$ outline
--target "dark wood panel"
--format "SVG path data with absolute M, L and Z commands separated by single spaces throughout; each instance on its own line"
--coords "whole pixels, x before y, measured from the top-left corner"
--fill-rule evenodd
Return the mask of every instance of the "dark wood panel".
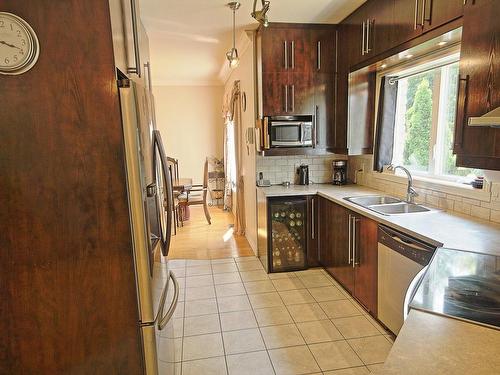
M 349 76 L 348 97 L 348 126 L 349 132 L 348 147 L 350 155 L 369 154 L 373 153 L 373 141 L 374 133 L 373 129 L 374 123 L 375 101 L 375 92 L 376 72 L 371 72 L 368 68 L 351 73 Z
M 369 9 L 368 14 L 371 21 L 369 40 L 371 50 L 368 54 L 373 55 L 377 55 L 382 52 L 393 47 L 394 46 L 396 37 L 394 31 L 394 22 L 395 17 L 394 10 L 394 0 L 373 0 L 369 2 Z
M 310 59 L 312 62 L 311 68 L 313 72 L 322 73 L 334 73 L 336 68 L 336 38 L 335 33 L 336 27 L 329 28 L 312 29 L 310 33 L 311 52 Z
M 424 32 L 432 29 L 442 25 L 454 19 L 461 17 L 463 13 L 464 0 L 427 0 L 425 3 L 425 10 L 423 26 Z
M 263 111 L 263 116 L 271 116 L 287 114 L 290 104 L 289 102 L 290 96 L 286 97 L 286 95 L 290 95 L 289 82 L 289 72 L 282 72 L 280 73 L 262 73 L 262 89 Z
M 394 22 L 394 45 L 398 45 L 420 35 L 422 31 L 421 27 L 416 24 L 421 17 L 421 13 L 417 7 L 421 0 L 394 0 L 394 15 L 395 13 Z
M 315 116 L 317 136 L 317 147 L 324 149 L 333 149 L 335 146 L 335 94 L 334 73 L 316 73 L 313 75 L 314 97 L 314 103 L 315 107 L 313 113 Z
M 262 38 L 261 50 L 262 58 L 262 71 L 265 73 L 269 73 L 284 72 L 288 70 L 285 65 L 285 48 L 289 58 L 288 44 L 290 38 L 288 34 L 288 30 L 280 28 L 260 28 L 259 32 Z
M 309 196 L 308 199 L 308 242 L 307 251 L 308 267 L 319 267 L 319 251 L 318 240 L 319 210 L 319 197 L 315 196 Z
M 460 76 L 462 81 L 459 104 L 458 102 L 455 141 L 455 152 L 459 154 L 456 165 L 500 170 L 500 129 L 484 127 L 475 128 L 467 126 L 468 118 L 481 116 L 500 105 L 500 75 L 496 74 L 500 69 L 500 24 L 497 19 L 500 12 L 500 2 L 492 0 L 478 0 L 474 2 L 469 1 L 464 10 L 461 56 L 460 63 Z
M 289 74 L 289 78 L 288 87 L 289 91 L 288 100 L 288 113 L 296 115 L 310 115 L 314 114 L 314 90 L 315 88 L 312 81 L 312 74 L 305 72 L 295 72 Z
M 354 295 L 362 304 L 365 308 L 375 316 L 377 315 L 377 290 L 378 260 L 378 226 L 377 222 L 362 216 L 357 215 L 356 218 L 356 242 L 355 260 L 356 264 L 355 273 L 355 278 Z
M 115 75 L 108 3 L 96 0 L 82 1 L 70 0 L 64 1 L 42 0 L 36 2 L 4 0 L 1 9 L 17 14 L 29 22 L 37 32 L 41 45 L 41 53 L 37 66 L 22 76 L 0 76 L 0 101 L 2 105 L 0 128 L 0 169 L 2 173 L 0 223 L 0 300 L 0 374 L 139 374 L 143 373 L 133 264 L 123 157 L 123 140 Z

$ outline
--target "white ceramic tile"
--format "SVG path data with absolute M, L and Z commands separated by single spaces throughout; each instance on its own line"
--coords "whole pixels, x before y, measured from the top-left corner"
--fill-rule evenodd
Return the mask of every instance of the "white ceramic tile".
M 264 270 L 254 270 L 250 271 L 240 271 L 241 278 L 244 282 L 255 281 L 264 280 L 268 280 L 269 278 L 267 274 Z
M 183 362 L 182 365 L 182 375 L 223 375 L 227 374 L 225 358 L 223 357 L 216 357 L 214 358 L 210 358 L 198 360 Z
M 234 262 L 230 263 L 228 263 L 212 264 L 212 269 L 214 274 L 226 273 L 233 272 L 238 272 L 238 268 Z
M 185 282 L 187 288 L 209 286 L 213 285 L 213 280 L 212 275 L 200 275 L 198 276 L 192 276 L 186 277 Z
M 334 286 L 327 286 L 323 287 L 312 288 L 308 289 L 309 292 L 317 302 L 322 302 L 334 300 L 346 299 L 345 295 L 337 288 Z
M 324 310 L 328 317 L 332 319 L 360 315 L 362 315 L 361 311 L 349 300 L 338 300 L 336 301 L 329 301 L 320 303 L 321 308 Z
M 258 325 L 262 327 L 267 326 L 285 324 L 293 323 L 292 317 L 285 306 L 279 306 L 275 307 L 263 308 L 253 310 L 257 319 Z
M 193 276 L 210 274 L 212 273 L 211 264 L 203 266 L 187 267 L 186 272 L 186 276 Z
M 356 367 L 345 369 L 330 371 L 325 372 L 322 374 L 327 375 L 363 375 L 370 374 L 370 371 L 364 366 L 360 366 L 362 367 Z
M 213 314 L 218 312 L 216 299 L 209 299 L 205 300 L 199 300 L 189 301 L 185 302 L 185 317 L 192 316 L 205 315 L 209 314 Z
M 312 303 L 308 304 L 300 304 L 288 305 L 287 307 L 293 319 L 296 323 L 303 322 L 313 321 L 327 319 L 326 315 L 321 308 L 318 303 Z
M 269 292 L 271 293 L 266 293 L 250 295 L 247 297 L 249 298 L 253 308 L 256 309 L 270 307 L 282 306 L 283 304 L 282 300 L 277 292 Z
M 333 323 L 336 327 L 346 339 L 363 337 L 380 335 L 380 333 L 375 326 L 372 325 L 365 316 L 354 316 L 351 317 L 332 319 Z
M 308 288 L 311 288 L 328 286 L 332 285 L 330 279 L 325 276 L 321 273 L 318 273 L 320 274 L 310 276 L 300 277 L 300 279 L 304 285 Z
M 229 375 L 274 375 L 274 371 L 267 352 L 265 351 L 261 351 L 255 352 L 241 354 L 229 355 L 226 357 Z
M 269 280 L 260 280 L 262 281 L 257 281 L 245 282 L 244 285 L 246 290 L 248 294 L 256 294 L 270 292 L 274 292 L 275 290 L 273 283 Z
M 290 278 L 285 278 L 272 280 L 272 282 L 277 291 L 283 291 L 300 289 L 304 289 L 305 287 L 303 283 L 301 282 L 299 278 Z
M 260 261 L 261 260 L 253 260 L 255 261 L 251 261 L 241 262 L 237 263 L 239 271 L 246 271 L 259 270 L 263 270 L 263 267 Z
M 221 297 L 217 299 L 220 314 L 221 313 L 225 312 L 238 311 L 251 310 L 250 302 L 245 294 L 241 296 L 237 296 Z
M 253 329 L 249 329 L 234 331 L 223 332 L 224 345 L 226 354 L 234 354 L 251 352 L 255 351 L 264 350 L 265 348 L 259 329 L 255 328 Z
M 314 321 L 299 323 L 297 323 L 297 326 L 307 344 L 311 344 L 331 341 L 342 340 L 343 337 L 336 327 L 333 324 L 330 320 L 321 320 L 319 321 Z
M 219 314 L 212 314 L 210 315 L 205 315 L 189 317 L 186 317 L 184 323 L 184 336 L 189 336 L 205 334 L 220 332 L 221 328 L 220 329 Z
M 322 371 L 333 370 L 358 366 L 362 366 L 363 363 L 345 340 L 336 341 L 309 345 L 309 347 L 314 357 L 318 363 Z
M 260 328 L 266 347 L 269 349 L 284 347 L 301 345 L 306 344 L 295 324 L 286 324 L 288 325 L 283 325 L 263 327 Z
M 380 363 L 384 362 L 386 359 L 392 346 L 386 338 L 382 335 L 379 336 L 367 337 L 348 340 L 349 343 L 354 350 L 356 352 L 366 365 Z
M 305 346 L 299 346 L 269 350 L 269 354 L 274 368 L 277 375 L 307 374 L 320 371 L 318 366 L 308 347 L 304 345 Z
M 233 273 L 228 273 L 214 274 L 213 276 L 215 285 L 225 284 L 232 283 L 236 283 L 241 282 L 240 274 L 237 272 L 231 272 Z
M 311 303 L 315 302 L 314 298 L 311 295 L 306 289 L 302 289 L 298 290 L 292 290 L 279 292 L 279 294 L 285 304 L 286 305 L 306 303 Z
M 234 260 L 234 258 L 221 258 L 219 259 L 212 259 L 211 262 L 212 265 L 217 264 L 231 263 L 235 263 Z
M 187 301 L 202 299 L 215 298 L 215 291 L 214 286 L 202 286 L 204 287 L 200 287 L 186 288 L 185 299 Z
M 246 291 L 243 284 L 241 283 L 233 283 L 229 284 L 224 284 L 216 285 L 215 287 L 217 298 L 224 297 L 242 295 L 246 295 Z
M 183 341 L 183 361 L 187 361 L 192 360 L 220 356 L 224 355 L 224 353 L 222 341 L 222 337 L 220 333 L 215 333 L 213 334 L 185 337 Z
M 250 311 L 240 311 L 221 313 L 220 318 L 223 332 L 224 331 L 240 330 L 242 329 L 257 328 L 257 323 L 253 311 L 249 310 Z

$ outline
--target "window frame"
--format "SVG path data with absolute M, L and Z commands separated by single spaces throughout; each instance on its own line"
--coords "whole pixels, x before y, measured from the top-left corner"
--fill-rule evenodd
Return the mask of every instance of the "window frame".
M 434 69 L 441 67 L 445 67 L 455 63 L 459 63 L 460 57 L 460 43 L 445 49 L 418 58 L 403 62 L 379 71 L 377 74 L 377 80 L 376 84 L 377 88 L 376 95 L 375 120 L 378 116 L 378 111 L 379 107 L 378 103 L 379 99 L 381 82 L 383 77 L 399 76 L 405 78 Z M 441 181 L 446 182 L 459 183 L 463 182 L 465 178 L 457 175 L 444 174 L 435 174 L 435 167 L 438 166 L 443 172 L 443 160 L 435 160 L 435 157 L 438 153 L 437 147 L 440 147 L 442 151 L 440 155 L 444 155 L 443 145 L 445 144 L 442 139 L 443 135 L 444 128 L 439 126 L 443 119 L 439 116 L 444 116 L 446 111 L 442 109 L 448 106 L 438 105 L 433 105 L 432 114 L 432 126 L 431 135 L 433 134 L 434 139 L 431 138 L 430 156 L 429 171 L 411 171 L 414 176 L 437 182 Z M 442 89 L 442 77 L 440 77 L 441 81 L 439 85 L 439 102 L 441 102 L 448 91 Z M 401 60 L 406 59 L 401 54 Z M 433 91 L 433 96 L 436 90 L 434 86 Z M 395 130 L 396 132 L 398 127 L 396 124 Z

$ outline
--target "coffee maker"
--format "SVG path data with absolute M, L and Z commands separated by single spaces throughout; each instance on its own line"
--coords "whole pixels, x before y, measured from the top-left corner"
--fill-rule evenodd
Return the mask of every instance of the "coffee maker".
M 333 161 L 332 166 L 333 170 L 332 177 L 332 181 L 334 185 L 343 185 L 347 183 L 347 160 L 335 160 L 337 161 Z
M 298 176 L 299 174 L 298 180 L 298 184 L 301 185 L 309 185 L 309 167 L 310 166 L 302 164 L 304 165 L 300 165 L 298 169 Z

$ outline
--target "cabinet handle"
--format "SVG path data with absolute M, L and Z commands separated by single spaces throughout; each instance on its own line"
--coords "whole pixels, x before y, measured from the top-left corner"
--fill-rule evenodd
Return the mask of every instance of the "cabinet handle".
M 362 49 L 361 53 L 364 57 L 365 51 L 365 20 L 362 24 Z
M 427 4 L 427 0 L 422 0 L 422 14 L 421 23 L 423 28 L 426 21 L 430 24 L 429 25 L 431 24 L 431 19 L 432 13 L 430 10 L 429 14 L 429 18 L 426 18 L 426 12 Z M 429 0 L 431 1 L 431 5 L 433 0 Z
M 295 42 L 293 41 L 291 41 L 291 65 L 292 69 L 295 69 Z
M 458 89 L 457 100 L 456 125 L 455 137 L 454 144 L 454 152 L 456 153 L 462 148 L 463 142 L 463 131 L 466 124 L 467 105 L 468 93 L 468 89 L 470 76 L 466 75 L 465 77 L 459 77 Z
M 287 41 L 284 41 L 284 68 L 287 69 L 288 69 L 288 52 Z
M 353 267 L 359 266 L 361 262 L 356 259 L 360 256 L 359 255 L 357 252 L 357 224 L 360 220 L 359 218 L 353 217 Z
M 268 117 L 265 117 L 263 121 L 264 121 L 264 126 L 263 137 L 264 137 L 263 141 L 264 145 L 264 149 L 269 149 L 270 147 L 270 142 L 269 125 L 269 121 Z
M 312 215 L 311 224 L 311 237 L 314 241 L 315 237 L 315 200 L 313 197 L 311 200 L 311 217 Z
M 288 112 L 288 85 L 285 85 L 285 108 L 284 106 L 285 110 L 283 111 Z
M 293 114 L 295 111 L 295 85 L 291 85 L 291 102 L 292 106 L 291 110 Z
M 319 116 L 319 107 L 317 104 L 315 107 L 315 117 L 313 133 L 313 148 L 316 148 L 317 143 L 317 127 Z
M 317 44 L 317 70 L 320 71 L 321 69 L 321 41 L 318 41 Z
M 348 236 L 348 263 L 350 266 L 352 259 L 351 259 L 352 241 L 352 215 L 349 214 Z
M 419 0 L 415 0 L 415 4 L 414 21 L 414 30 L 417 30 L 418 24 L 418 8 Z
M 366 54 L 367 54 L 371 51 L 370 46 L 370 34 L 371 20 L 369 19 L 367 19 L 366 24 L 366 41 L 365 46 L 366 44 Z
M 149 61 L 143 66 L 147 69 L 148 88 L 150 92 L 151 94 L 153 90 L 152 87 L 151 69 L 151 65 Z
M 132 29 L 133 37 L 134 54 L 135 62 L 135 66 L 127 68 L 127 73 L 136 74 L 141 77 L 140 51 L 139 48 L 139 38 L 137 24 L 138 19 L 136 5 L 136 0 L 130 0 L 131 10 Z

